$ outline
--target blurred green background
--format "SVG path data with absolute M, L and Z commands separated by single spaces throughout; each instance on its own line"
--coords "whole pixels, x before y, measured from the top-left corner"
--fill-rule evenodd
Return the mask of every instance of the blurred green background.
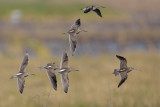
M 42 107 L 46 106 L 51 107 L 160 107 L 160 101 L 159 103 L 160 96 L 159 92 L 160 88 L 160 74 L 159 70 L 160 60 L 160 13 L 159 0 L 111 0 L 69 0 L 65 1 L 59 0 L 11 0 L 0 0 L 0 73 L 0 107 Z M 73 72 L 69 73 L 70 83 L 69 91 L 66 95 L 63 91 L 59 75 L 57 75 L 58 83 L 58 91 L 56 92 L 51 86 L 45 72 L 44 71 L 40 71 L 38 67 L 45 65 L 49 62 L 54 62 L 59 65 L 62 53 L 65 48 L 67 48 L 69 55 L 69 66 L 81 70 L 78 72 Z M 26 78 L 26 83 L 24 91 L 22 95 L 18 92 L 16 79 L 12 80 L 9 79 L 12 75 L 18 72 L 25 51 L 29 51 L 29 64 L 26 71 L 37 74 Z M 128 59 L 128 66 L 130 66 L 141 69 L 141 71 L 134 71 L 130 73 L 127 81 L 119 88 L 117 88 L 120 78 L 113 75 L 112 73 L 114 69 L 119 67 L 119 60 L 114 56 L 117 54 L 122 55 Z M 78 35 L 78 42 L 76 54 L 73 58 L 70 56 L 68 40 L 68 36 L 63 35 L 78 18 L 80 18 L 82 24 L 81 28 L 86 30 L 89 32 L 83 32 Z M 80 9 L 91 4 L 97 4 L 107 7 L 100 9 L 104 18 L 101 18 L 93 12 L 85 14 Z

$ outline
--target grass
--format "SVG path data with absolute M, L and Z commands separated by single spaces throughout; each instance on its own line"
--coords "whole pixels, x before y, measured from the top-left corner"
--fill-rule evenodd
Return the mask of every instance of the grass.
M 117 86 L 119 81 L 119 77 L 115 77 L 112 73 L 114 68 L 118 68 L 119 62 L 117 58 L 113 55 L 104 55 L 96 57 L 89 56 L 85 56 L 69 57 L 70 63 L 69 61 L 69 66 L 76 68 L 80 70 L 79 72 L 72 72 L 69 74 L 70 82 L 69 92 L 66 94 L 63 92 L 61 84 L 59 75 L 57 75 L 58 83 L 58 92 L 54 91 L 51 86 L 45 72 L 44 71 L 40 71 L 37 67 L 44 65 L 48 62 L 54 61 L 58 64 L 60 63 L 60 59 L 56 57 L 49 56 L 44 58 L 45 57 L 30 58 L 30 62 L 27 71 L 31 72 L 36 74 L 36 76 L 31 76 L 26 79 L 26 83 L 24 91 L 22 95 L 18 92 L 17 87 L 16 79 L 12 80 L 9 79 L 10 76 L 16 73 L 21 62 L 21 56 L 14 58 L 10 58 L 0 57 L 2 62 L 0 66 L 1 70 L 0 82 L 1 88 L 0 99 L 0 106 L 7 107 L 22 107 L 20 106 L 29 107 L 44 107 L 46 103 L 50 91 L 51 89 L 51 94 L 48 101 L 48 107 L 52 106 L 59 107 L 57 106 L 64 107 L 94 107 L 92 106 L 104 107 L 108 106 L 110 101 L 112 107 L 138 107 L 151 106 L 156 107 L 160 106 L 159 100 L 160 96 L 157 92 L 160 90 L 159 79 L 160 72 L 158 71 L 160 63 L 160 57 L 157 52 L 157 54 L 148 52 L 148 54 L 140 53 L 129 53 L 123 54 L 128 60 L 128 65 L 132 65 L 134 67 L 141 69 L 141 71 L 134 71 L 129 73 L 129 77 L 127 81 L 118 89 Z

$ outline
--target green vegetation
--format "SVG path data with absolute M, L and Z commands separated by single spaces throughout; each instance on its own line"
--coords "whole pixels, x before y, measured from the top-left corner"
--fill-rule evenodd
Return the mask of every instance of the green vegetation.
M 20 9 L 23 13 L 23 17 L 26 19 L 31 17 L 33 18 L 37 18 L 37 21 L 38 19 L 43 17 L 44 19 L 53 18 L 53 16 L 69 17 L 76 16 L 78 14 L 83 14 L 83 12 L 80 12 L 82 7 L 84 7 L 88 5 L 85 3 L 77 2 L 79 3 L 72 2 L 74 3 L 65 3 L 67 2 L 62 3 L 44 2 L 0 2 L 0 14 L 1 18 L 5 18 L 9 16 L 7 15 L 10 15 L 12 11 L 16 9 Z M 110 16 L 114 16 L 115 13 L 114 13 L 111 9 L 107 8 L 103 12 Z

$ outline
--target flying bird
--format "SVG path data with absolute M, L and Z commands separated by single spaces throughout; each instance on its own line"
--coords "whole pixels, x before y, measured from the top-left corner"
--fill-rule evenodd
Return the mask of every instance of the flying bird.
M 28 57 L 28 52 L 26 52 L 24 57 L 20 68 L 18 73 L 12 76 L 11 79 L 16 78 L 17 78 L 17 82 L 18 88 L 21 94 L 22 94 L 24 89 L 25 81 L 24 77 L 26 77 L 30 75 L 34 75 L 35 74 L 31 74 L 27 72 L 25 72 L 26 66 L 27 68 L 29 58 Z
M 77 19 L 73 25 L 72 25 L 68 31 L 63 34 L 70 35 L 75 35 L 81 25 L 81 23 L 80 19 Z
M 83 31 L 84 32 L 88 32 L 86 30 L 82 30 L 80 29 L 81 23 L 80 19 L 77 19 L 73 25 L 72 25 L 68 31 L 63 34 L 67 35 L 71 35 L 75 36 L 81 32 Z
M 59 68 L 56 64 L 55 66 L 55 63 L 49 63 L 45 66 L 41 66 L 40 69 L 41 70 L 48 70 L 46 72 L 52 86 L 56 91 L 57 89 L 57 81 L 55 71 L 56 70 Z
M 123 56 L 116 55 L 116 56 L 120 61 L 120 69 L 114 69 L 113 75 L 114 74 L 116 76 L 120 74 L 120 77 L 121 79 L 118 85 L 118 88 L 126 81 L 128 77 L 127 73 L 131 72 L 133 70 L 139 70 L 132 67 L 127 67 L 127 62 L 126 58 L 122 57 Z
M 101 18 L 102 16 L 100 9 L 99 11 L 100 6 L 102 8 L 106 8 L 104 6 L 94 5 L 90 5 L 92 6 L 87 6 L 87 7 L 80 9 L 84 11 L 84 13 L 89 13 L 87 12 L 94 11 L 96 14 L 97 12 L 97 16 L 98 14 Z
M 75 22 L 68 31 L 63 34 L 68 35 L 69 35 L 69 40 L 70 50 L 73 57 L 74 55 L 76 50 L 77 44 L 77 36 L 76 35 L 83 31 L 84 32 L 88 32 L 85 30 L 81 30 L 79 27 L 81 26 L 81 22 L 80 19 L 77 19 Z
M 68 56 L 66 52 L 67 51 L 64 51 L 61 59 L 60 70 L 56 72 L 60 74 L 61 78 L 61 80 L 64 92 L 67 93 L 68 91 L 69 84 L 69 80 L 68 73 L 72 71 L 80 71 L 78 70 L 73 70 L 73 69 L 68 67 Z

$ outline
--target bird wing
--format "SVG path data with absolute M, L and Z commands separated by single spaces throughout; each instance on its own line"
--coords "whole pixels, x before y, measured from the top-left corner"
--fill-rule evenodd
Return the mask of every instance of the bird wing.
M 73 57 L 76 49 L 77 41 L 77 37 L 72 35 L 69 35 L 69 38 L 70 50 Z
M 55 73 L 51 72 L 52 71 L 47 70 L 47 74 L 51 84 L 54 89 L 57 90 L 57 81 Z
M 81 23 L 80 19 L 77 19 L 75 23 L 76 26 L 77 24 L 78 28 L 81 24 Z
M 22 78 L 19 77 L 17 80 L 17 82 L 18 88 L 21 94 L 23 93 L 23 91 L 25 83 L 24 77 Z
M 71 28 L 76 28 L 76 29 L 81 26 L 81 22 L 80 19 L 77 19 L 73 25 L 72 24 Z
M 120 61 L 120 69 L 128 68 L 127 67 L 127 62 L 126 58 L 125 58 L 121 56 L 117 55 L 116 56 Z
M 121 80 L 120 81 L 118 85 L 119 88 L 125 81 L 126 81 L 128 76 L 127 73 L 128 72 L 121 72 L 120 75 Z
M 102 15 L 99 9 L 95 8 L 97 9 L 92 10 L 98 14 L 96 15 L 100 15 L 98 16 L 102 17 Z
M 61 69 L 64 68 L 68 68 L 68 56 L 66 52 L 67 51 L 64 51 L 61 59 L 61 63 L 60 67 Z
M 81 9 L 85 12 L 83 13 L 87 13 L 91 11 L 92 10 L 92 6 L 88 6 L 84 8 Z
M 26 67 L 28 64 L 28 60 L 29 60 L 27 51 L 23 59 L 19 72 L 22 73 L 24 72 Z
M 62 73 L 61 76 L 61 80 L 64 92 L 67 93 L 68 92 L 69 82 L 68 73 Z

